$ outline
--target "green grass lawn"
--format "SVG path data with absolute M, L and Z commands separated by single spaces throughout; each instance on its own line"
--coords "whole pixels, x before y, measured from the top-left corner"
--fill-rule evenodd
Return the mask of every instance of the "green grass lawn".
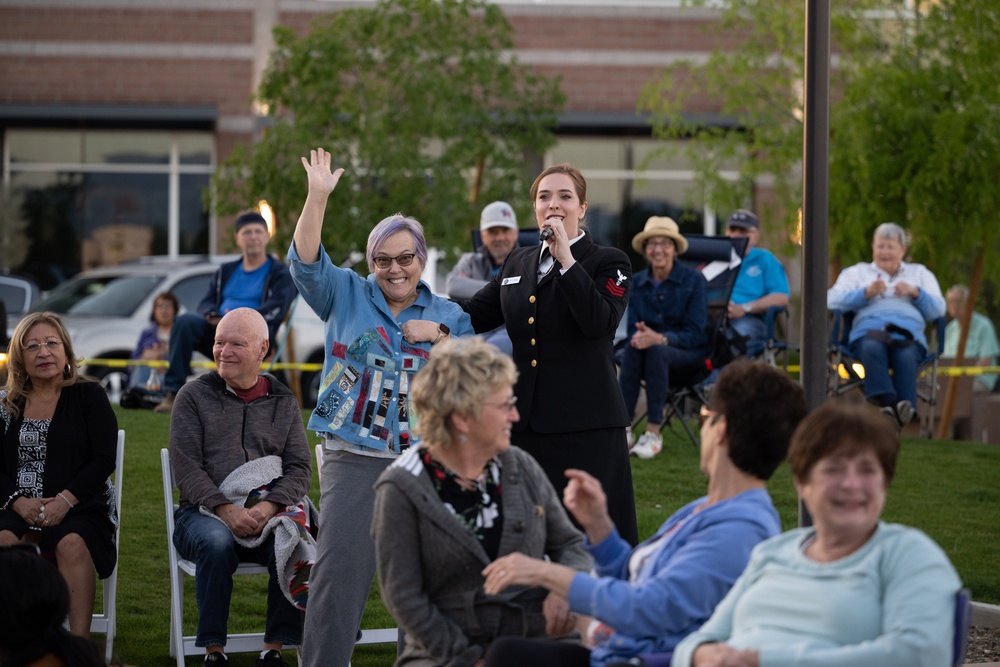
M 907 439 L 903 446 L 896 479 L 890 491 L 884 519 L 923 529 L 945 549 L 976 601 L 1000 603 L 1000 470 L 1000 446 Z M 147 411 L 117 410 L 120 427 L 126 430 L 122 537 L 118 597 L 118 631 L 114 651 L 124 663 L 141 667 L 167 667 L 174 664 L 168 649 L 170 595 L 159 452 L 168 443 L 168 417 Z M 698 469 L 698 452 L 677 425 L 677 434 L 665 430 L 665 451 L 652 461 L 632 460 L 640 537 L 648 536 L 678 507 L 705 492 L 706 478 Z M 237 577 L 230 619 L 230 632 L 262 631 L 266 582 L 265 576 Z M 797 524 L 797 500 L 786 465 L 782 467 L 768 486 L 787 530 Z M 352 662 L 353 667 L 390 666 L 395 658 L 395 646 L 359 647 Z M 374 590 L 362 626 L 372 628 L 394 626 Z M 194 634 L 195 610 L 193 580 L 186 578 L 186 634 Z M 231 655 L 233 667 L 251 667 L 256 655 Z M 318 506 L 318 487 L 315 470 L 310 494 Z M 188 665 L 201 665 L 201 659 L 189 656 Z M 288 654 L 286 661 L 294 665 L 294 654 Z

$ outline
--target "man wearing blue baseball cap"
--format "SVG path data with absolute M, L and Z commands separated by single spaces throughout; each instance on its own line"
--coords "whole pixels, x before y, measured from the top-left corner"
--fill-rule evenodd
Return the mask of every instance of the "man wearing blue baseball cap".
M 169 365 L 162 384 L 166 397 L 153 411 L 168 414 L 172 409 L 175 395 L 191 373 L 190 364 L 194 351 L 198 351 L 211 359 L 216 326 L 225 313 L 240 307 L 248 307 L 257 310 L 264 318 L 268 327 L 271 349 L 276 349 L 274 345 L 277 329 L 285 317 L 296 294 L 296 290 L 287 267 L 281 260 L 268 254 L 269 231 L 265 220 L 258 211 L 248 211 L 239 215 L 234 222 L 235 241 L 243 256 L 239 259 L 222 265 L 213 275 L 208 292 L 199 305 L 196 313 L 185 313 L 178 316 L 171 329 L 169 348 Z
M 729 215 L 726 221 L 726 235 L 732 237 L 746 237 L 749 242 L 733 290 L 728 310 L 729 321 L 735 331 L 746 338 L 746 355 L 751 358 L 762 352 L 767 342 L 767 326 L 763 317 L 770 307 L 787 307 L 789 300 L 789 285 L 784 268 L 774 255 L 765 249 L 757 247 L 760 233 L 760 219 L 750 210 L 738 209 Z

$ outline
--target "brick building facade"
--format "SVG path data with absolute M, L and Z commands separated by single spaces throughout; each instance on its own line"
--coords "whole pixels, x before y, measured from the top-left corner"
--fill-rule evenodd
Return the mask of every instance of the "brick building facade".
M 100 227 L 117 224 L 122 239 L 148 238 L 149 255 L 228 250 L 229 221 L 216 221 L 200 202 L 212 169 L 240 142 L 252 142 L 260 123 L 250 100 L 271 49 L 271 27 L 282 24 L 304 31 L 313 16 L 371 2 L 326 0 L 0 0 L 0 134 L 3 144 L 2 181 L 20 190 L 42 193 L 30 203 L 32 255 L 24 267 L 48 287 L 61 274 L 122 258 L 94 240 Z M 610 224 L 636 226 L 664 203 L 703 212 L 710 230 L 714 218 L 709 205 L 691 187 L 691 174 L 681 157 L 675 163 L 662 162 L 640 177 L 635 170 L 641 156 L 656 147 L 646 122 L 635 110 L 640 91 L 665 66 L 679 58 L 704 57 L 714 44 L 703 28 L 714 18 L 705 10 L 681 9 L 677 0 L 498 0 L 515 29 L 516 56 L 548 76 L 560 75 L 567 101 L 558 131 L 559 143 L 542 161 L 572 160 L 589 178 L 592 209 L 603 209 Z M 694 100 L 690 111 L 711 114 L 710 100 Z M 49 263 L 62 265 L 49 276 L 40 256 L 59 255 Z M 634 199 L 638 222 L 624 220 L 630 197 Z M 77 266 L 65 242 L 74 238 Z

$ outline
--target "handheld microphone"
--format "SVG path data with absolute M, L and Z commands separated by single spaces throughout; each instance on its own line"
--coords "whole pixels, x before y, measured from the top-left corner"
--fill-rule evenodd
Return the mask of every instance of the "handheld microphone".
M 551 227 L 547 226 L 541 230 L 539 234 L 539 238 L 540 242 L 545 242 L 554 235 L 554 231 Z

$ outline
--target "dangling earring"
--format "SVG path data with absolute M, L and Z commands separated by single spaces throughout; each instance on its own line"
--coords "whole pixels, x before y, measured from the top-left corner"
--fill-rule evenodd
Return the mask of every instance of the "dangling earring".
M 70 377 L 72 368 L 71 369 L 71 365 L 67 362 L 65 369 L 64 374 L 67 378 Z
M 460 445 L 464 445 L 467 441 L 467 436 L 464 434 L 459 434 L 458 439 Z

